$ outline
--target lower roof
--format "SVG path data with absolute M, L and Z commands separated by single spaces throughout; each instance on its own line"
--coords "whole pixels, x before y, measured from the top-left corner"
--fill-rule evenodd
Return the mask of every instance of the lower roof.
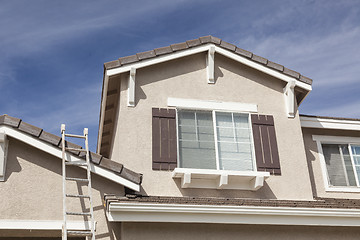
M 0 126 L 10 127 L 15 130 L 23 133 L 39 141 L 49 144 L 57 149 L 61 148 L 61 137 L 55 135 L 45 131 L 42 129 L 25 122 L 18 118 L 13 117 L 6 115 L 0 115 Z M 90 156 L 90 161 L 96 166 L 102 169 L 107 170 L 115 174 L 120 177 L 138 185 L 140 185 L 142 180 L 142 174 L 132 171 L 126 168 L 121 164 L 93 152 L 89 152 Z M 67 151 L 71 155 L 80 158 L 84 159 L 85 157 L 84 152 L 76 151 Z M 83 148 L 76 144 L 66 141 L 67 147 L 72 148 L 78 149 Z
M 360 209 L 360 199 L 351 199 L 329 198 L 317 198 L 313 200 L 305 201 L 307 200 L 289 200 L 267 199 L 232 198 L 206 197 L 180 197 L 158 196 L 147 196 L 131 195 L 129 194 L 125 196 L 119 196 L 109 195 L 105 196 L 105 199 L 107 207 L 111 203 L 140 203 L 163 204 L 172 204 L 195 205 L 210 205 L 243 206 L 253 206 L 276 207 L 312 208 L 321 208 L 354 209 Z

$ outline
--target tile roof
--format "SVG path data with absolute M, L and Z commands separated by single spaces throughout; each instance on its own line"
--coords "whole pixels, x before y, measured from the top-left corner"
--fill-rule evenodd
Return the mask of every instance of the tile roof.
M 123 66 L 124 65 L 130 64 L 144 60 L 150 59 L 159 56 L 179 51 L 186 50 L 186 49 L 210 43 L 217 45 L 240 56 L 244 57 L 255 62 L 263 65 L 271 69 L 282 73 L 291 77 L 295 78 L 300 81 L 312 85 L 312 79 L 304 76 L 297 72 L 287 68 L 281 65 L 268 60 L 268 59 L 258 56 L 250 52 L 240 48 L 232 44 L 226 42 L 216 37 L 210 36 L 205 36 L 197 39 L 189 40 L 185 42 L 170 45 L 170 46 L 163 47 L 129 56 L 122 57 L 117 60 L 105 63 L 104 66 L 107 70 Z
M 288 200 L 266 199 L 258 199 L 236 198 L 227 198 L 195 197 L 176 197 L 154 196 L 142 196 L 134 195 L 118 196 L 109 195 L 105 196 L 106 205 L 112 202 L 126 202 L 141 203 L 164 204 L 175 204 L 198 205 L 217 205 L 240 206 L 286 207 L 303 208 L 327 208 L 356 209 L 360 209 L 360 199 L 348 199 L 326 198 L 317 198 L 311 201 L 297 200 Z
M 304 114 L 300 114 L 301 117 L 306 117 L 319 118 L 328 119 L 341 120 L 356 121 L 360 121 L 360 119 L 356 118 L 350 118 L 338 117 L 322 116 L 308 115 Z
M 27 123 L 18 118 L 13 117 L 6 115 L 0 115 L 0 126 L 3 125 L 8 126 L 30 135 L 42 141 L 50 144 L 56 147 L 61 148 L 61 137 L 55 135 L 47 132 L 42 129 Z M 121 164 L 104 157 L 96 153 L 90 152 L 90 158 L 91 162 L 103 168 L 111 171 L 124 178 L 137 184 L 141 184 L 142 179 L 142 175 L 138 173 L 132 171 L 126 168 Z M 85 153 L 81 153 L 78 151 L 68 151 L 73 155 L 83 158 L 85 158 Z M 66 141 L 66 146 L 73 148 L 83 148 L 76 144 Z

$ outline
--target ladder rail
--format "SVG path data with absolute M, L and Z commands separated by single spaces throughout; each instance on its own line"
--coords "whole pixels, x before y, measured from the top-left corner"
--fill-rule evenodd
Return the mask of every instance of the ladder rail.
M 67 240 L 67 225 L 66 206 L 66 174 L 65 155 L 65 124 L 63 124 L 61 125 L 62 143 L 62 166 L 63 184 L 63 221 L 62 234 L 62 238 L 63 240 Z
M 93 206 L 92 195 L 92 190 L 91 192 L 92 186 L 91 182 L 90 159 L 88 143 L 88 130 L 86 127 L 84 130 L 85 141 L 86 157 L 86 161 L 88 165 L 87 169 L 88 187 L 88 193 L 90 205 L 90 212 L 91 224 L 92 240 L 95 240 L 94 220 Z

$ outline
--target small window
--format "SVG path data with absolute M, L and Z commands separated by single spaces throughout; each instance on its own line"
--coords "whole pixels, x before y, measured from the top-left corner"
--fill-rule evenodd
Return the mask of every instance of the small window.
M 210 111 L 178 110 L 178 123 L 179 165 L 182 168 L 211 169 L 224 170 L 247 171 L 255 171 L 254 163 L 252 134 L 249 114 L 229 112 Z
M 338 187 L 342 186 L 353 187 L 359 187 L 360 165 L 360 146 L 349 144 L 322 144 L 322 148 L 325 161 L 328 178 L 329 185 Z

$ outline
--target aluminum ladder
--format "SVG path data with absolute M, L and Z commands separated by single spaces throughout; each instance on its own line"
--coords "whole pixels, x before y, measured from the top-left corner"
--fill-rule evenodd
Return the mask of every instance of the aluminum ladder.
M 87 239 L 95 240 L 95 231 L 94 220 L 93 205 L 91 189 L 92 189 L 91 184 L 90 158 L 89 154 L 88 143 L 88 129 L 84 128 L 83 135 L 65 134 L 65 124 L 61 124 L 62 144 L 62 165 L 63 187 L 63 219 L 62 236 L 62 240 L 67 240 L 67 236 L 87 236 Z M 67 215 L 86 216 L 90 217 L 90 229 L 81 231 L 68 230 L 67 221 Z M 71 198 L 88 199 L 90 207 L 89 208 L 90 212 L 68 212 L 66 206 L 66 198 Z M 87 195 L 72 194 L 68 194 L 66 190 L 66 181 L 71 181 L 87 183 L 88 193 Z M 87 171 L 87 178 L 80 178 L 66 177 L 66 166 L 81 166 L 86 167 Z M 85 149 L 81 149 L 73 148 L 66 147 L 66 137 L 76 138 L 80 138 L 85 140 Z M 68 161 L 65 159 L 66 151 L 77 151 L 86 153 L 86 161 L 76 161 L 72 162 L 69 158 Z M 85 221 L 83 226 L 87 226 Z

